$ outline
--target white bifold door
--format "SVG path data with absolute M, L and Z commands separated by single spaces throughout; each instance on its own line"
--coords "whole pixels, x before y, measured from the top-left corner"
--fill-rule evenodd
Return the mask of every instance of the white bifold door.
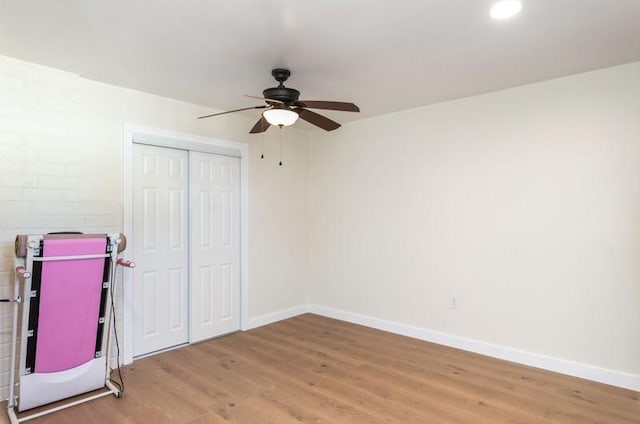
M 240 260 L 239 237 L 240 230 L 239 173 L 239 158 L 195 152 L 190 152 L 190 172 L 191 250 L 191 341 L 197 341 L 238 330 L 240 326 L 239 306 L 240 302 Z
M 240 201 L 239 158 L 133 143 L 133 233 L 131 239 L 135 263 L 133 289 L 134 294 L 133 307 L 134 357 L 180 345 L 202 340 L 238 330 L 240 326 Z

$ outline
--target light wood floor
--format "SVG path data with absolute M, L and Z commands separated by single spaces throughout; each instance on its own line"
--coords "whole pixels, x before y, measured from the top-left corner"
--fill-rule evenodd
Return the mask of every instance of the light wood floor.
M 247 332 L 239 333 L 139 360 L 124 369 L 126 391 L 122 399 L 107 397 L 38 419 L 31 423 L 190 423 L 241 423 L 245 424 L 330 423 L 342 424 L 361 423 L 470 423 L 599 423 L 603 424 L 640 423 L 640 393 L 522 366 L 318 316 L 308 314 Z

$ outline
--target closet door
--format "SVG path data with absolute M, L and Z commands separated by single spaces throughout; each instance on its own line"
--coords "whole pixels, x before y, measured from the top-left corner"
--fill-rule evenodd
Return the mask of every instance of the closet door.
M 133 329 L 134 339 L 134 357 L 188 342 L 189 332 L 189 291 L 188 197 L 188 151 L 138 144 L 133 144 L 133 233 L 131 239 L 136 267 L 134 271 Z
M 239 158 L 190 151 L 190 161 L 191 271 L 191 343 L 239 330 L 240 326 L 240 165 Z

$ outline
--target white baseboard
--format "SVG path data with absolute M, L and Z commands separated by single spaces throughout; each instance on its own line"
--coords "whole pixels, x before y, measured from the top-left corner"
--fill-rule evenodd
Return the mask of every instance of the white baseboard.
M 632 390 L 640 391 L 640 376 L 596 367 L 591 365 L 584 364 L 518 350 L 506 347 L 442 333 L 353 313 L 316 305 L 308 305 L 305 311 L 315 314 L 378 329 L 405 336 L 456 348 L 500 359 L 602 383 Z
M 253 318 L 250 318 L 247 327 L 242 330 L 248 330 L 252 329 L 273 323 L 290 318 L 309 312 L 309 305 L 302 305 L 287 309 L 267 314 Z

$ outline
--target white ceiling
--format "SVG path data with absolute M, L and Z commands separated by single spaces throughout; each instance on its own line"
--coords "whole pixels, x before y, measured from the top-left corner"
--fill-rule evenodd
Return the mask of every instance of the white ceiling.
M 493 0 L 220 0 L 0 0 L 0 54 L 76 73 L 87 78 L 225 110 L 260 104 L 242 94 L 261 95 L 262 89 L 276 85 L 269 72 L 275 67 L 289 67 L 293 75 L 285 85 L 301 90 L 301 99 L 351 101 L 359 105 L 363 113 L 330 112 L 325 115 L 344 122 L 619 64 L 640 60 L 640 0 L 525 0 L 522 13 L 510 21 L 493 21 L 487 16 Z M 246 113 L 258 116 L 258 110 Z

